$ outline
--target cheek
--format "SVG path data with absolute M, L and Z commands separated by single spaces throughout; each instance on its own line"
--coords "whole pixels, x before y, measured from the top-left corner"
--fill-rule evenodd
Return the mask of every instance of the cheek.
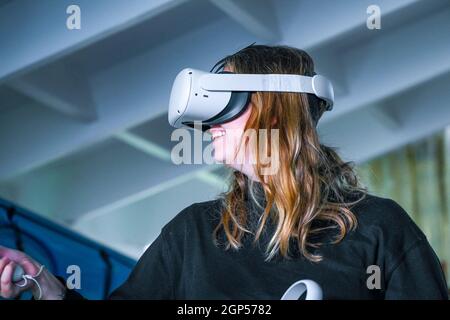
M 230 151 L 234 150 L 236 144 L 236 140 L 235 138 L 228 135 L 228 132 L 227 134 L 221 137 L 214 140 L 213 143 L 216 154 L 226 154 L 230 153 Z
M 249 107 L 242 115 L 234 120 L 222 125 L 223 129 L 226 131 L 226 135 L 214 141 L 215 157 L 218 160 L 225 160 L 225 159 L 229 162 L 233 161 L 240 146 L 244 128 L 246 124 L 251 113 L 251 107 Z
M 239 148 L 240 138 L 237 134 L 227 131 L 226 135 L 223 136 L 213 141 L 214 151 L 214 157 L 218 160 L 225 160 L 228 162 L 233 161 L 237 149 Z
M 239 152 L 242 153 L 242 149 L 244 148 L 244 145 L 241 145 L 242 133 L 242 131 L 238 130 L 234 130 L 231 132 L 226 134 L 224 141 L 223 140 L 224 146 L 224 153 L 229 161 L 234 161 L 237 153 Z

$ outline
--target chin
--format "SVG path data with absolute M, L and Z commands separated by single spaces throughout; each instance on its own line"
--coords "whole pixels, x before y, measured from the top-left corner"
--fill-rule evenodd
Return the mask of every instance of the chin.
M 222 158 L 224 157 L 214 156 L 215 161 L 221 163 L 223 163 L 225 160 Z
M 214 151 L 214 159 L 218 162 L 225 162 L 226 158 L 226 151 L 223 144 L 218 141 L 214 141 L 213 143 Z
M 224 162 L 224 157 L 222 153 L 217 151 L 216 147 L 214 150 L 214 160 L 217 162 Z

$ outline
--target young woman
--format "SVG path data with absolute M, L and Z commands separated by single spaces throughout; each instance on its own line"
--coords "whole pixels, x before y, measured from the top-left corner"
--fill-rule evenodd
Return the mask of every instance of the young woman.
M 182 211 L 164 227 L 158 237 L 145 252 L 124 284 L 111 294 L 110 299 L 279 299 L 294 282 L 303 279 L 314 280 L 323 290 L 323 299 L 448 299 L 447 287 L 439 261 L 423 233 L 395 201 L 370 195 L 360 184 L 351 163 L 343 162 L 333 149 L 320 144 L 316 128 L 317 122 L 325 110 L 325 103 L 315 96 L 304 93 L 255 92 L 244 112 L 232 120 L 209 128 L 212 134 L 216 160 L 227 163 L 233 174 L 229 190 L 216 200 L 193 204 Z M 313 76 L 314 64 L 309 55 L 302 50 L 284 46 L 251 45 L 221 60 L 213 69 L 242 73 L 266 74 L 271 73 L 295 74 Z M 31 283 L 22 289 L 11 282 L 15 265 L 20 264 L 28 275 L 36 275 L 40 269 L 40 264 L 24 253 L 1 247 L 0 252 L 1 295 L 8 298 L 30 288 L 36 299 L 39 294 L 37 286 Z M 44 268 L 36 278 L 42 290 L 42 299 L 83 298 L 75 292 L 65 289 L 64 285 Z M 234 134 L 237 130 L 244 132 L 249 129 L 278 129 L 278 143 L 271 144 L 268 137 L 255 143 Z M 263 175 L 263 166 L 257 152 L 259 144 L 265 145 L 270 154 L 280 157 L 277 169 L 273 174 Z M 247 156 L 244 164 L 233 160 L 241 151 Z

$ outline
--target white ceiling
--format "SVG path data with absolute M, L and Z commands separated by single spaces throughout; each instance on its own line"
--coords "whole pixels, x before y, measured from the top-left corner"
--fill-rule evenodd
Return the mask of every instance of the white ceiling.
M 265 1 L 251 0 L 181 0 L 128 1 L 116 0 L 76 1 L 81 9 L 81 30 L 69 30 L 65 27 L 66 9 L 71 1 L 36 1 L 14 0 L 0 3 L 0 195 L 61 222 L 133 256 L 154 238 L 161 226 L 188 204 L 209 199 L 224 187 L 223 168 L 202 165 L 176 166 L 170 160 L 170 128 L 167 122 L 167 107 L 171 84 L 178 71 L 187 66 L 208 70 L 220 58 L 254 42 L 268 44 L 285 44 L 305 49 L 314 57 L 317 71 L 331 77 L 336 89 L 336 103 L 333 112 L 326 114 L 319 124 L 319 132 L 324 142 L 338 147 L 344 157 L 360 163 L 440 130 L 450 123 L 450 2 L 445 0 L 377 0 L 381 13 L 381 30 L 369 30 L 366 26 L 367 8 L 374 1 L 290 0 Z M 148 230 L 141 226 L 151 225 Z

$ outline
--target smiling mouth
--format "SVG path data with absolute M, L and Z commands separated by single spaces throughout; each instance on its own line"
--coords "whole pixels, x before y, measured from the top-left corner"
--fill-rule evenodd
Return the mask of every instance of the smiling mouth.
M 212 138 L 212 140 L 215 140 L 225 135 L 225 131 L 223 130 L 212 130 L 210 131 Z
M 214 141 L 224 136 L 226 134 L 224 133 L 219 135 L 214 135 L 212 138 L 213 142 Z

